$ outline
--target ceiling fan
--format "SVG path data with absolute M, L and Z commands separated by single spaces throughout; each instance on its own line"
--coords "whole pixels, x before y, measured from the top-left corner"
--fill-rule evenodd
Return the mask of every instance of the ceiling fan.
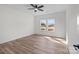
M 44 7 L 44 5 L 34 4 L 30 4 L 30 6 L 34 7 L 32 8 L 27 8 L 30 10 L 34 10 L 34 12 L 41 11 L 45 11 L 42 9 L 40 9 Z

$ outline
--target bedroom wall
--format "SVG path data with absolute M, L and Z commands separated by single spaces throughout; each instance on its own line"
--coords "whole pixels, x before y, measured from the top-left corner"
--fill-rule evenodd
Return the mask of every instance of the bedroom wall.
M 12 8 L 10 5 L 0 5 L 0 44 L 6 42 L 16 39 L 22 37 L 30 35 L 34 33 L 34 21 L 33 23 L 34 19 L 33 21 L 33 15 L 30 14 L 26 12 L 26 13 Z M 11 8 L 10 9 L 10 7 L 11 7 Z
M 77 21 L 77 15 L 79 15 L 79 5 L 71 5 L 67 10 L 67 15 L 66 26 L 66 30 L 68 31 L 66 31 L 68 34 L 68 46 L 70 53 L 79 53 L 79 49 L 77 52 L 74 48 L 73 45 L 79 44 L 79 30 L 76 28 L 78 28 Z
M 65 24 L 66 18 L 66 12 L 64 11 L 60 11 L 62 12 L 58 12 L 49 14 L 40 15 L 34 16 L 35 21 L 34 19 L 35 23 L 35 33 L 38 34 L 47 35 L 52 36 L 56 36 L 65 38 L 66 32 L 65 33 L 66 29 L 65 31 L 66 27 L 66 22 Z M 55 31 L 41 31 L 40 28 L 40 20 L 42 19 L 46 19 L 44 20 L 49 19 L 53 19 L 51 18 L 55 18 L 56 22 L 55 27 L 56 28 Z

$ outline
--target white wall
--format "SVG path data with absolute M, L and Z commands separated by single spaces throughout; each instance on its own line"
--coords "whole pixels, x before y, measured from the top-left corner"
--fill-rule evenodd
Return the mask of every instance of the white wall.
M 66 35 L 65 28 L 66 30 L 65 26 L 66 28 L 66 22 L 65 24 L 66 18 L 66 12 L 64 11 L 62 12 L 58 12 L 50 14 L 47 14 L 35 16 L 35 21 L 34 19 L 35 23 L 35 33 L 38 34 L 46 35 L 53 36 L 64 37 L 65 39 L 65 33 Z M 55 27 L 56 25 L 56 27 L 55 31 L 41 31 L 40 28 L 40 20 L 43 19 L 50 19 L 51 18 L 55 18 L 56 22 Z
M 9 8 L 12 6 L 8 5 L 7 6 L 3 5 L 0 5 L 0 43 L 2 43 L 16 39 L 22 37 L 30 35 L 34 33 L 34 27 L 33 29 L 34 25 L 34 21 L 33 23 L 34 19 L 33 21 L 33 15 L 30 14 L 26 12 L 26 13 L 15 9 Z
M 68 45 L 70 53 L 79 53 L 79 51 L 76 51 L 73 46 L 74 44 L 76 44 L 74 45 L 79 44 L 79 29 L 77 32 L 77 16 L 79 13 L 79 5 L 71 5 L 67 10 L 67 15 L 66 13 L 67 17 L 66 24 L 66 30 L 68 31 L 66 31 L 68 34 Z

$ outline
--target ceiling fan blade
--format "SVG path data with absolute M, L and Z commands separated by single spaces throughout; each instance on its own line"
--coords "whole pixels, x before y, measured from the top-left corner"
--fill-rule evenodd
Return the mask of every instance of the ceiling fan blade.
M 45 7 L 42 5 L 37 8 L 40 8 Z
M 36 8 L 38 7 L 37 3 L 36 6 L 35 4 Z
M 43 11 L 45 10 L 39 9 L 37 10 Z
M 36 8 L 27 8 L 30 10 L 34 10 Z
M 34 4 L 30 4 L 31 6 L 35 8 L 36 6 Z

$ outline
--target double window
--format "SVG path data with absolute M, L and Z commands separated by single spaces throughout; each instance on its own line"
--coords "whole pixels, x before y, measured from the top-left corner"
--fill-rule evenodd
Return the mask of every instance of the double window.
M 44 20 L 40 20 L 40 26 L 41 30 L 48 31 L 54 31 L 55 29 L 55 19 L 42 19 Z

